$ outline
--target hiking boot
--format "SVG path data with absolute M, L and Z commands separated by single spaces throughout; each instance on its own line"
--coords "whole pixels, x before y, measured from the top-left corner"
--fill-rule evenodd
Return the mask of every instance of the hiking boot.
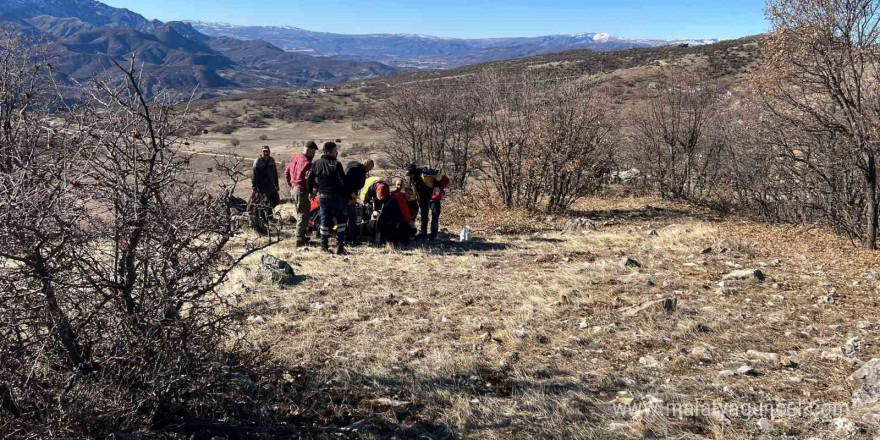
M 323 236 L 321 242 L 321 247 L 322 251 L 330 253 L 329 242 L 329 236 Z
M 338 247 L 336 253 L 337 256 L 346 256 L 350 254 L 344 249 L 346 248 L 343 247 Z
M 415 236 L 415 240 L 418 241 L 423 241 L 426 239 L 427 235 L 424 233 L 419 233 Z
M 301 238 L 297 239 L 295 246 L 297 248 L 305 247 L 306 246 L 310 243 L 311 239 L 308 237 L 303 237 L 305 238 Z

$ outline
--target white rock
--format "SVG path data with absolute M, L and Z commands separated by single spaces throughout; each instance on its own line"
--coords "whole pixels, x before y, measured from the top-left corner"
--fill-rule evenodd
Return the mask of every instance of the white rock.
M 647 368 L 654 369 L 660 368 L 661 364 L 657 359 L 651 356 L 644 356 L 639 359 L 639 363 Z
M 752 367 L 748 365 L 744 365 L 739 368 L 735 371 L 739 375 L 744 375 L 753 376 L 757 374 L 756 370 Z
M 843 437 L 850 437 L 855 435 L 858 431 L 856 424 L 846 418 L 837 418 L 831 421 L 834 427 L 836 435 Z

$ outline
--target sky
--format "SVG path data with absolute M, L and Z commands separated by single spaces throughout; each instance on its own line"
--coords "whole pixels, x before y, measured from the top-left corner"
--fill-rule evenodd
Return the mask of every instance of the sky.
M 769 29 L 763 13 L 765 0 L 375 0 L 369 1 L 341 0 L 103 0 L 111 6 L 127 8 L 148 18 L 165 21 L 187 19 L 247 25 L 287 25 L 317 31 L 351 34 L 380 33 L 401 33 L 466 38 L 533 36 L 603 32 L 626 38 L 654 38 L 667 39 L 712 38 L 728 39 L 761 33 Z

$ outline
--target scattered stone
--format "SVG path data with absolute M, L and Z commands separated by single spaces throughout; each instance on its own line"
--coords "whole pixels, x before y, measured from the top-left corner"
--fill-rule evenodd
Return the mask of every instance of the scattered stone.
M 854 436 L 858 431 L 856 424 L 846 418 L 837 418 L 831 421 L 834 427 L 836 435 L 842 437 L 846 438 Z
M 247 318 L 247 322 L 250 324 L 260 325 L 265 324 L 266 320 L 261 316 L 251 316 Z
M 374 399 L 370 401 L 371 405 L 386 407 L 400 407 L 404 406 L 409 405 L 410 402 L 403 401 L 387 398 L 377 398 L 379 399 Z
M 759 375 L 757 371 L 752 367 L 748 365 L 744 365 L 742 366 L 736 370 L 736 374 L 738 375 L 742 375 L 754 377 Z
M 586 329 L 590 327 L 590 324 L 587 318 L 581 318 L 579 322 L 579 329 Z
M 861 339 L 857 337 L 854 337 L 849 339 L 841 349 L 844 356 L 850 358 L 857 358 L 862 348 L 862 343 Z
M 847 379 L 854 382 L 860 383 L 860 388 L 853 392 L 852 402 L 857 405 L 866 405 L 880 402 L 880 358 L 874 358 L 867 362 Z
M 755 269 L 747 269 L 733 272 L 727 274 L 722 277 L 722 281 L 749 281 L 762 282 L 767 278 L 762 271 Z
M 294 284 L 296 275 L 291 265 L 288 263 L 274 256 L 268 254 L 261 257 L 261 267 L 266 279 L 270 279 L 273 284 L 277 284 L 287 286 Z
M 779 357 L 776 353 L 762 352 L 754 350 L 748 350 L 746 354 L 751 359 L 760 361 L 768 363 L 778 363 Z
M 763 431 L 768 431 L 772 429 L 772 424 L 769 419 L 765 418 L 762 418 L 757 421 L 757 428 Z
M 573 357 L 581 353 L 577 350 L 565 347 L 561 349 L 561 352 L 564 356 L 569 357 Z
M 640 313 L 654 309 L 659 312 L 661 310 L 667 313 L 673 313 L 677 308 L 678 303 L 676 298 L 665 298 L 665 299 L 649 301 L 644 303 L 628 307 L 618 310 L 618 313 L 622 314 L 625 316 L 634 316 Z
M 721 377 L 730 378 L 734 377 L 737 375 L 736 372 L 735 372 L 731 370 L 723 370 L 719 372 L 719 374 Z
M 831 305 L 835 304 L 836 300 L 836 295 L 834 292 L 830 292 L 825 295 L 822 296 L 819 301 L 820 304 L 826 304 Z
M 623 261 L 623 265 L 624 267 L 635 268 L 639 268 L 641 267 L 641 263 L 634 259 L 630 257 L 628 257 Z
M 706 346 L 698 346 L 691 349 L 690 356 L 696 360 L 702 362 L 712 362 L 714 358 L 713 354 L 710 348 Z
M 693 331 L 697 333 L 711 333 L 712 329 L 707 325 L 702 323 L 699 323 L 694 326 Z
M 652 369 L 657 369 L 661 367 L 660 362 L 655 358 L 651 356 L 644 356 L 639 359 L 639 363 L 647 368 Z
M 563 233 L 569 234 L 580 233 L 586 233 L 597 230 L 596 224 L 592 220 L 585 218 L 575 218 L 566 222 L 563 229 Z

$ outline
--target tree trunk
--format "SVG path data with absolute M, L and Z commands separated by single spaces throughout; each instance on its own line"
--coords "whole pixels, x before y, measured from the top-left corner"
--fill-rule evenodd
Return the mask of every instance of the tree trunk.
M 876 161 L 876 155 L 872 152 L 867 154 L 866 186 L 867 208 L 868 217 L 867 222 L 867 230 L 865 246 L 873 250 L 877 250 L 878 220 L 877 178 Z

